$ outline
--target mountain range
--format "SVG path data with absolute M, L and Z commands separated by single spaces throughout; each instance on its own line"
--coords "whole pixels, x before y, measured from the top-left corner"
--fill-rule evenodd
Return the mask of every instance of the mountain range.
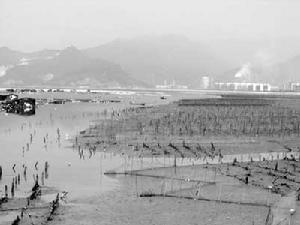
M 180 84 L 187 85 L 192 88 L 200 88 L 202 76 L 209 76 L 214 80 L 230 81 L 238 79 L 249 82 L 267 82 L 276 85 L 290 81 L 300 81 L 300 55 L 292 57 L 281 62 L 263 63 L 254 60 L 249 50 L 242 52 L 240 43 L 238 49 L 214 47 L 189 40 L 183 36 L 172 35 L 164 36 L 150 36 L 128 39 L 119 39 L 96 47 L 85 49 L 78 49 L 72 46 L 61 50 L 45 50 L 27 53 L 12 50 L 6 47 L 0 48 L 0 86 L 53 86 L 76 87 L 80 86 L 99 87 L 152 87 L 165 81 L 175 81 Z M 239 51 L 239 57 L 230 55 Z M 241 64 L 242 60 L 246 62 Z
M 6 86 L 59 86 L 70 87 L 81 86 L 104 87 L 133 87 L 145 84 L 132 78 L 117 64 L 100 59 L 91 59 L 85 55 L 79 50 L 74 47 L 69 47 L 63 50 L 44 50 L 39 52 L 29 53 L 23 53 L 10 50 L 6 48 L 0 48 L 0 64 L 2 64 L 2 69 L 0 72 L 0 83 Z
M 191 41 L 183 36 L 171 35 L 156 37 L 149 37 L 147 36 L 133 39 L 123 40 L 125 39 L 116 40 L 105 45 L 83 50 L 86 55 L 92 58 L 104 58 L 108 60 L 121 65 L 129 74 L 136 79 L 142 80 L 150 85 L 161 84 L 166 80 L 170 82 L 174 80 L 178 83 L 191 86 L 195 84 L 200 83 L 202 76 L 209 76 L 213 74 L 218 74 L 230 68 L 225 62 L 214 55 L 207 47 L 196 42 Z

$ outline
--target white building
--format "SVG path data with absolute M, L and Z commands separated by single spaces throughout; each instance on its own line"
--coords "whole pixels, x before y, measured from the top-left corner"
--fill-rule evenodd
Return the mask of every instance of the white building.
M 292 83 L 290 83 L 290 90 L 293 91 L 300 91 L 300 83 L 296 82 L 297 83 L 294 82 Z
M 246 91 L 255 91 L 260 92 L 271 91 L 271 85 L 267 83 L 261 83 L 235 82 L 218 82 L 214 84 L 217 89 L 226 90 L 239 91 L 237 90 Z
M 202 78 L 202 82 L 201 87 L 205 89 L 208 89 L 210 86 L 210 78 L 207 76 L 203 76 Z
M 185 85 L 180 85 L 176 84 L 175 80 L 174 80 L 169 84 L 168 85 L 166 80 L 165 80 L 163 85 L 156 85 L 155 87 L 158 89 L 186 89 L 189 87 Z

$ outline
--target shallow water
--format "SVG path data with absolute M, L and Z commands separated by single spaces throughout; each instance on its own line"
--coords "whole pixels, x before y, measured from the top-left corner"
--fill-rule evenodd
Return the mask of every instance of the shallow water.
M 45 182 L 46 186 L 55 187 L 60 191 L 64 190 L 69 192 L 67 207 L 58 220 L 53 222 L 53 224 L 78 224 L 141 224 L 141 220 L 146 224 L 183 224 L 184 220 L 188 224 L 195 224 L 197 220 L 207 224 L 216 216 L 207 206 L 212 204 L 181 200 L 166 200 L 160 199 L 152 200 L 137 198 L 139 192 L 150 189 L 151 185 L 160 187 L 162 181 L 149 178 L 140 178 L 119 176 L 115 177 L 102 175 L 106 171 L 122 167 L 126 169 L 125 161 L 128 167 L 131 163 L 128 159 L 109 153 L 97 153 L 90 155 L 89 151 L 84 151 L 84 159 L 80 158 L 78 150 L 73 148 L 69 139 L 82 130 L 86 129 L 92 121 L 101 118 L 101 112 L 105 109 L 116 109 L 128 106 L 128 98 L 122 103 L 99 104 L 95 103 L 69 103 L 62 105 L 43 105 L 38 108 L 35 116 L 23 117 L 17 115 L 0 113 L 0 164 L 3 169 L 3 178 L 0 182 L 0 195 L 4 194 L 4 185 L 8 185 L 10 197 L 10 189 L 12 178 L 21 173 L 21 183 L 16 190 L 15 196 L 28 196 L 30 190 L 34 183 L 33 175 L 37 175 L 41 178 L 46 160 L 49 164 L 49 175 Z M 240 211 L 245 214 L 245 218 L 234 218 L 227 224 L 240 224 L 240 219 L 245 219 L 248 215 L 246 210 L 253 210 L 253 214 L 260 218 L 264 212 L 256 209 L 249 209 L 245 208 Z M 0 214 L 0 223 L 11 221 L 17 212 L 7 214 Z M 141 99 L 145 100 L 145 96 L 138 92 L 136 100 L 132 95 L 129 100 L 141 101 Z M 151 94 L 147 101 L 156 103 L 159 95 Z M 26 181 L 23 174 L 23 163 L 27 168 Z M 42 198 L 48 201 L 53 200 L 53 194 Z M 236 211 L 238 207 L 234 206 L 225 211 L 229 212 Z M 224 218 L 220 216 L 216 224 L 221 224 Z M 195 208 L 200 211 L 199 215 L 194 215 Z M 15 163 L 15 171 L 12 169 Z M 83 217 L 89 217 L 88 221 Z M 32 144 L 30 140 L 32 134 Z
M 27 166 L 27 182 L 21 182 L 20 191 L 24 185 L 32 186 L 33 182 L 32 174 L 38 174 L 40 177 L 46 161 L 50 164 L 49 175 L 45 185 L 57 187 L 60 189 L 70 191 L 70 194 L 75 196 L 88 194 L 100 190 L 104 191 L 112 188 L 117 185 L 116 180 L 101 176 L 101 168 L 106 169 L 116 167 L 119 163 L 118 157 L 104 159 L 100 160 L 100 155 L 96 154 L 89 158 L 89 154 L 85 154 L 85 159 L 80 159 L 76 149 L 72 149 L 69 139 L 81 130 L 85 129 L 88 125 L 89 121 L 100 118 L 100 112 L 105 108 L 100 105 L 85 103 L 79 103 L 75 104 L 55 105 L 46 105 L 39 108 L 36 115 L 31 117 L 21 117 L 11 114 L 7 115 L 1 114 L 0 119 L 1 128 L 0 132 L 1 150 L 0 164 L 3 168 L 3 179 L 1 182 L 0 190 L 4 190 L 3 185 L 10 183 L 10 180 L 19 173 L 23 175 L 23 164 Z M 15 163 L 15 173 L 12 168 Z M 32 144 L 30 144 L 31 134 L 32 136 Z M 37 161 L 37 169 L 34 167 Z M 58 139 L 58 128 L 60 137 Z M 27 147 L 27 143 L 29 143 L 29 148 Z M 114 107 L 114 105 L 109 106 Z
M 63 105 L 43 105 L 38 108 L 35 116 L 23 117 L 12 114 L 7 115 L 3 112 L 0 113 L 0 164 L 3 170 L 3 176 L 0 182 L 0 196 L 4 194 L 4 186 L 8 184 L 8 195 L 11 196 L 10 188 L 13 178 L 20 174 L 21 180 L 15 191 L 15 197 L 26 197 L 30 195 L 30 190 L 34 183 L 34 176 L 38 175 L 40 184 L 46 160 L 49 164 L 48 177 L 44 179 L 45 185 L 50 187 L 54 187 L 60 191 L 64 190 L 69 192 L 68 196 L 69 200 L 81 198 L 112 190 L 119 185 L 118 180 L 103 176 L 103 170 L 114 168 L 120 164 L 120 157 L 111 157 L 96 153 L 91 155 L 84 150 L 84 159 L 80 158 L 77 149 L 73 149 L 69 139 L 89 126 L 89 122 L 101 118 L 101 112 L 105 109 L 117 108 L 121 105 L 111 104 L 104 105 L 93 103 L 70 103 Z M 16 211 L 9 214 L 0 214 L 0 223 L 11 221 L 15 218 Z M 43 198 L 49 201 L 54 197 L 50 195 Z M 26 178 L 23 174 L 24 169 L 23 165 L 27 167 Z
M 20 174 L 22 180 L 15 190 L 15 197 L 26 197 L 30 195 L 30 190 L 34 183 L 34 177 L 39 176 L 40 184 L 43 170 L 44 171 L 45 161 L 49 163 L 48 177 L 44 179 L 46 186 L 53 187 L 59 191 L 65 190 L 69 192 L 68 197 L 70 202 L 90 197 L 120 188 L 120 180 L 102 175 L 105 171 L 120 167 L 124 163 L 124 159 L 116 155 L 101 153 L 97 152 L 91 155 L 88 151 L 84 151 L 84 159 L 79 157 L 78 150 L 73 148 L 70 139 L 80 132 L 88 127 L 94 121 L 102 118 L 101 112 L 105 109 L 109 111 L 122 108 L 129 106 L 130 101 L 138 102 L 159 103 L 168 103 L 165 100 L 161 101 L 159 97 L 165 94 L 160 92 L 153 92 L 150 97 L 141 92 L 133 92 L 128 95 L 121 94 L 110 96 L 111 93 L 97 95 L 85 94 L 55 93 L 29 94 L 29 97 L 42 98 L 92 98 L 119 99 L 122 103 L 110 103 L 106 104 L 92 103 L 68 103 L 61 105 L 39 105 L 36 111 L 36 115 L 27 117 L 0 112 L 0 164 L 3 170 L 3 176 L 0 182 L 0 196 L 4 194 L 4 186 L 8 185 L 8 195 L 11 196 L 10 188 L 14 177 Z M 9 221 L 16 216 L 14 212 L 9 215 L 0 214 L 0 222 Z M 52 195 L 42 197 L 49 201 L 54 196 Z M 27 167 L 26 176 L 23 175 L 24 167 Z

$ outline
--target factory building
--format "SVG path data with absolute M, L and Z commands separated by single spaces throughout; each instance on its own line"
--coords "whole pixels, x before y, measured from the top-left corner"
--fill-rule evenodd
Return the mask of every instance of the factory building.
M 210 77 L 206 76 L 203 76 L 201 80 L 201 88 L 206 89 L 210 88 L 211 84 L 211 82 Z
M 300 83 L 296 82 L 298 83 L 293 83 L 295 82 L 291 83 L 290 84 L 290 90 L 293 91 L 300 92 Z
M 267 83 L 261 83 L 235 82 L 218 82 L 216 83 L 215 84 L 215 88 L 221 90 L 241 91 L 247 91 L 262 92 L 266 92 L 271 91 L 271 85 Z

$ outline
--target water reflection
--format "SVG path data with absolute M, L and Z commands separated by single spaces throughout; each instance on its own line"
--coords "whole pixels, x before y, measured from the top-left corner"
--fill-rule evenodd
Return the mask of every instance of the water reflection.
M 0 134 L 1 146 L 0 164 L 2 167 L 2 178 L 0 182 L 0 194 L 4 193 L 5 184 L 14 189 L 14 195 L 19 196 L 27 195 L 35 180 L 39 179 L 41 184 L 49 186 L 57 187 L 70 193 L 69 198 L 74 198 L 88 196 L 108 190 L 111 190 L 118 186 L 118 181 L 107 177 L 103 177 L 103 171 L 117 166 L 120 162 L 120 158 L 116 157 L 112 158 L 103 157 L 103 155 L 97 153 L 95 147 L 89 146 L 86 150 L 79 146 L 76 151 L 72 150 L 72 145 L 68 139 L 74 136 L 82 130 L 88 127 L 89 121 L 99 119 L 105 106 L 89 103 L 79 103 L 77 104 L 53 105 L 41 106 L 34 117 L 20 117 L 12 114 L 5 116 L 0 113 Z M 111 107 L 115 107 L 112 103 Z

